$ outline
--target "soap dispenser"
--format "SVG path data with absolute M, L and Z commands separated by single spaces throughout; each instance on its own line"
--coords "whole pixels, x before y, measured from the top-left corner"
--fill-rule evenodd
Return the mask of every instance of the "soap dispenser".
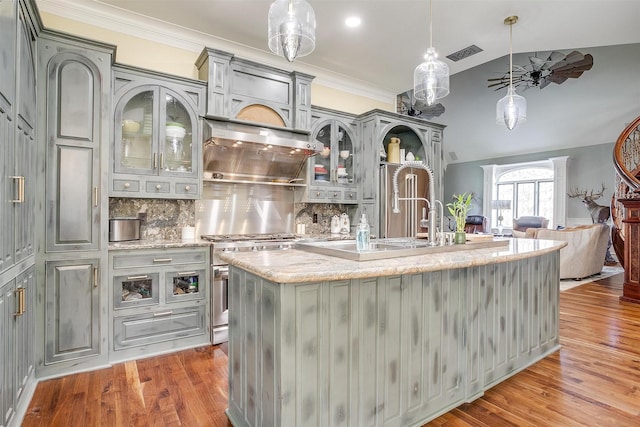
M 367 221 L 365 213 L 362 213 L 361 216 L 360 221 L 357 227 L 356 238 L 356 248 L 358 252 L 365 251 L 369 250 L 370 238 L 370 227 Z

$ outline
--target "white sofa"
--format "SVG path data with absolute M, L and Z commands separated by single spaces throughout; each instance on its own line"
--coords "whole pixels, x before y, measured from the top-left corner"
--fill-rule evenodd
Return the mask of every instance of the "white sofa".
M 558 230 L 542 229 L 533 229 L 527 230 L 527 237 L 549 240 L 565 241 L 569 244 L 560 250 L 560 279 L 568 278 L 581 279 L 601 272 L 604 265 L 610 229 L 606 224 L 594 224 Z

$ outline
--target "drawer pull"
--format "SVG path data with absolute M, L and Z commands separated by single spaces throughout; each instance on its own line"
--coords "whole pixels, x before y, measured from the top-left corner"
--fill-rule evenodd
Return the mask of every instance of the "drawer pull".
M 153 317 L 163 317 L 172 315 L 172 310 L 168 310 L 170 311 L 160 312 L 153 313 Z
M 191 187 L 188 185 L 186 186 L 185 187 L 185 191 L 190 191 Z
M 157 184 L 156 187 L 157 190 L 161 190 L 162 189 L 162 185 L 161 184 Z
M 124 188 L 128 188 L 130 187 L 130 183 L 128 182 L 127 181 L 124 185 Z
M 177 276 L 191 276 L 196 275 L 196 272 L 194 271 L 191 271 L 187 272 L 179 272 L 178 271 Z
M 153 260 L 154 263 L 165 263 L 172 262 L 172 258 L 158 258 Z
M 139 276 L 127 276 L 127 280 L 140 280 L 149 279 L 149 276 L 147 275 L 141 275 Z
M 336 197 L 338 196 L 338 193 L 336 192 L 334 192 L 333 196 Z
M 316 193 L 316 197 L 320 197 L 321 193 L 319 191 L 317 192 Z

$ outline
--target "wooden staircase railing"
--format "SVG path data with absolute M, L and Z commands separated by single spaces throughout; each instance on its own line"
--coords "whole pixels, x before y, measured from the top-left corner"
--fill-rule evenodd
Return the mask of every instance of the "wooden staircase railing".
M 611 216 L 613 220 L 612 239 L 614 250 L 625 270 L 622 300 L 636 303 L 640 303 L 640 116 L 624 129 L 618 138 L 614 147 L 613 156 L 614 168 L 616 172 L 616 187 L 611 203 Z

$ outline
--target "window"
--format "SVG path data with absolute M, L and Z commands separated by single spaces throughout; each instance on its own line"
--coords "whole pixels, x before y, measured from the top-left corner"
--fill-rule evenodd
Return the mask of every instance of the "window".
M 527 167 L 507 172 L 498 177 L 496 184 L 497 200 L 509 200 L 511 208 L 503 210 L 492 217 L 492 227 L 499 227 L 498 217 L 503 216 L 502 226 L 508 228 L 512 227 L 512 219 L 524 216 L 541 216 L 551 219 L 553 215 L 554 187 L 553 183 L 554 173 L 552 168 L 532 168 Z
M 568 156 L 550 158 L 545 160 L 531 162 L 499 165 L 494 164 L 482 166 L 484 173 L 483 196 L 483 215 L 489 217 L 493 229 L 498 228 L 498 216 L 503 217 L 501 225 L 508 229 L 512 227 L 513 218 L 532 215 L 541 216 L 548 218 L 551 226 L 564 225 L 566 221 L 566 199 L 565 195 L 567 191 L 566 172 Z M 503 208 L 499 211 L 491 206 L 510 206 L 507 209 Z M 506 202 L 497 204 L 498 200 Z

